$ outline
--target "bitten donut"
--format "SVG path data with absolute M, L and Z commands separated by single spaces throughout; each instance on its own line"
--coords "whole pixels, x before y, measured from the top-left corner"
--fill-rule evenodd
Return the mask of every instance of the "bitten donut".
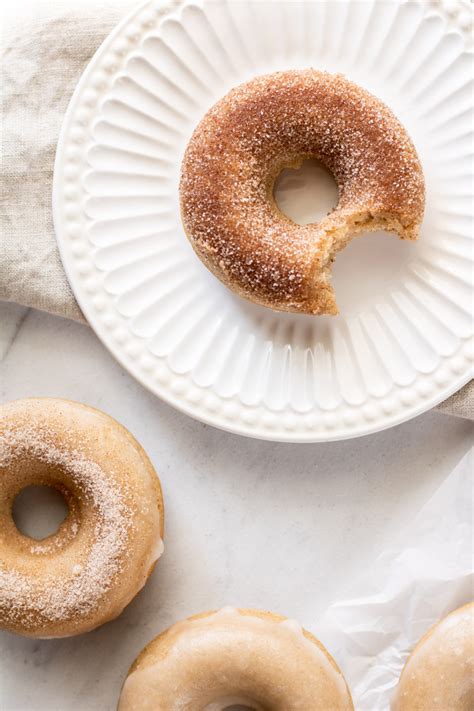
M 337 308 L 330 280 L 330 268 L 335 256 L 355 235 L 372 230 L 394 230 L 403 239 L 416 240 L 424 210 L 424 179 L 417 153 L 406 131 L 391 111 L 373 95 L 339 75 L 309 69 L 282 72 L 261 76 L 234 89 L 212 107 L 194 131 L 183 158 L 180 186 L 181 213 L 184 229 L 195 251 L 207 267 L 227 286 L 251 301 L 278 310 L 317 314 L 337 314 Z M 333 174 L 339 187 L 339 202 L 335 209 L 318 224 L 298 225 L 279 211 L 273 196 L 274 181 L 284 167 L 298 168 L 306 158 L 318 158 Z
M 195 616 L 176 624 L 153 640 L 142 652 L 134 663 L 124 684 L 118 706 L 118 711 L 220 711 L 236 704 L 245 705 L 256 711 L 353 711 L 351 696 L 343 676 L 335 662 L 320 642 L 295 622 L 271 613 L 244 609 L 225 608 L 220 611 Z
M 159 480 L 143 449 L 125 428 L 104 413 L 78 403 L 59 399 L 40 398 L 15 401 L 0 407 L 0 627 L 29 637 L 61 637 L 86 632 L 116 617 L 144 585 L 163 549 L 163 502 Z M 18 493 L 29 485 L 48 485 L 62 492 L 70 511 L 55 534 L 40 541 L 24 535 L 16 528 L 12 515 L 12 505 Z
M 474 602 L 454 611 L 430 629 L 420 640 L 411 654 L 402 672 L 394 701 L 392 707 L 393 711 L 472 711 L 474 707 Z

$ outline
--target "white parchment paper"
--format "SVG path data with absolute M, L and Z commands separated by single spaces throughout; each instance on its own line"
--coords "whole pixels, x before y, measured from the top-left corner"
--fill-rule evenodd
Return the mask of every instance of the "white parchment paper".
M 437 621 L 451 611 L 473 599 L 474 583 L 472 560 L 472 487 L 473 453 L 471 449 L 395 542 L 381 554 L 370 569 L 366 570 L 340 600 L 334 602 L 317 626 L 318 634 L 334 656 L 343 670 L 352 692 L 356 711 L 387 711 L 401 671 L 409 653 L 421 636 Z

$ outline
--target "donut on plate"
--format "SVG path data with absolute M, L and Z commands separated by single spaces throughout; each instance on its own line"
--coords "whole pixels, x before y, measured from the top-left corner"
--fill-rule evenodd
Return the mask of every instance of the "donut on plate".
M 160 482 L 145 452 L 128 431 L 106 414 L 78 403 L 59 399 L 40 398 L 15 401 L 0 407 L 0 628 L 31 637 L 61 637 L 86 632 L 116 617 L 144 585 L 162 551 L 164 512 Z M 12 508 L 15 497 L 30 484 L 52 486 L 63 494 L 70 511 L 57 532 L 41 541 L 21 534 L 12 517 Z
M 472 711 L 474 707 L 474 602 L 454 611 L 435 625 L 422 637 L 409 657 L 402 672 L 392 707 L 393 711 Z
M 176 624 L 154 639 L 141 653 L 132 666 L 124 684 L 118 706 L 118 711 L 219 711 L 238 704 L 258 711 L 353 711 L 351 696 L 343 676 L 335 662 L 320 642 L 295 622 L 271 613 L 245 609 L 225 608 L 221 611 L 194 616 Z
M 339 75 L 308 69 L 281 72 L 260 76 L 232 90 L 209 110 L 192 135 L 183 158 L 180 186 L 181 215 L 185 232 L 199 258 L 225 285 L 251 301 L 277 310 L 316 314 L 337 314 L 337 308 L 331 281 L 331 264 L 337 254 L 355 235 L 372 230 L 396 231 L 402 239 L 416 240 L 424 210 L 424 177 L 416 151 L 405 129 L 390 110 L 370 93 Z M 279 211 L 273 196 L 274 181 L 284 167 L 298 168 L 306 158 L 318 158 L 333 174 L 339 187 L 339 202 L 329 215 L 317 224 L 298 225 Z

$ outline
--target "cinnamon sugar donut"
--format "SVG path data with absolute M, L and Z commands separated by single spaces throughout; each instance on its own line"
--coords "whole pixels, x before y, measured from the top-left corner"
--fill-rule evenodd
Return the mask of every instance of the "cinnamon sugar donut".
M 308 69 L 282 72 L 261 76 L 232 90 L 212 107 L 195 130 L 184 155 L 180 186 L 181 212 L 185 231 L 195 251 L 207 267 L 227 286 L 251 301 L 278 310 L 317 314 L 337 314 L 337 308 L 330 280 L 330 266 L 336 255 L 355 235 L 372 230 L 394 230 L 403 239 L 416 240 L 424 209 L 424 180 L 418 156 L 406 131 L 390 110 L 374 96 L 342 76 Z M 318 224 L 298 225 L 280 212 L 274 201 L 273 190 L 275 179 L 284 167 L 298 168 L 306 158 L 318 158 L 333 174 L 339 187 L 339 202 L 335 209 Z
M 154 639 L 142 652 L 132 666 L 123 687 L 118 706 L 118 711 L 221 711 L 233 705 L 244 704 L 257 711 L 353 711 L 351 696 L 343 676 L 335 662 L 320 642 L 295 622 L 271 613 L 245 609 L 224 608 L 222 611 L 195 616 L 178 623 Z
M 474 602 L 454 611 L 430 629 L 420 640 L 411 654 L 402 672 L 393 706 L 393 711 L 472 711 L 474 707 Z
M 86 632 L 116 617 L 144 585 L 163 549 L 163 502 L 159 480 L 144 450 L 124 427 L 102 412 L 71 401 L 48 398 L 17 400 L 0 407 L 0 628 L 31 637 L 61 637 Z M 60 490 L 68 505 L 70 512 L 55 534 L 40 541 L 21 534 L 12 518 L 13 501 L 19 492 L 29 485 L 47 485 Z

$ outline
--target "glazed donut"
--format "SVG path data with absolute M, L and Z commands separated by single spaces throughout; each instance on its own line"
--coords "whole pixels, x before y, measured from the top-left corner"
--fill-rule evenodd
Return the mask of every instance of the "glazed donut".
M 420 640 L 411 654 L 402 672 L 392 708 L 395 711 L 472 711 L 474 707 L 474 602 L 456 610 L 432 627 Z
M 257 711 L 353 711 L 351 696 L 343 676 L 335 662 L 320 642 L 295 622 L 271 613 L 245 609 L 224 608 L 220 611 L 195 616 L 176 624 L 153 640 L 142 652 L 133 664 L 125 681 L 118 706 L 119 711 L 222 711 L 230 706 L 241 704 Z
M 30 637 L 62 637 L 89 631 L 116 617 L 144 585 L 163 549 L 162 544 L 164 513 L 160 483 L 146 453 L 127 430 L 106 414 L 78 403 L 59 399 L 39 398 L 16 401 L 0 406 L 0 627 Z M 31 485 L 48 485 L 60 491 L 69 507 L 69 513 L 55 534 L 41 540 L 36 540 L 24 535 L 16 528 L 12 515 L 13 501 L 20 491 Z
M 337 308 L 330 280 L 330 266 L 336 255 L 355 235 L 372 230 L 394 230 L 403 239 L 416 240 L 424 209 L 424 179 L 417 153 L 406 131 L 390 110 L 370 93 L 339 75 L 307 69 L 282 72 L 261 76 L 232 90 L 209 110 L 195 130 L 185 152 L 181 170 L 180 193 L 182 222 L 189 241 L 204 264 L 227 286 L 250 301 L 278 310 L 317 314 L 337 314 Z M 280 212 L 273 198 L 274 181 L 284 167 L 298 168 L 306 158 L 318 158 L 333 174 L 339 187 L 339 203 L 329 215 L 317 224 L 298 225 Z

